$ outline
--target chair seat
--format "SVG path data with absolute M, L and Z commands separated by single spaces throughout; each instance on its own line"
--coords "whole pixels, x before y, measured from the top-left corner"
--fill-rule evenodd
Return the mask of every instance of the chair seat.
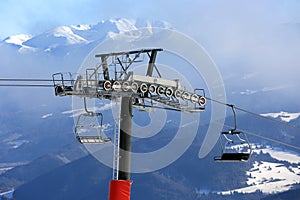
M 220 156 L 222 157 L 215 157 L 214 159 L 217 161 L 247 161 L 249 159 L 250 155 L 250 153 L 224 153 Z
M 222 132 L 220 133 L 225 135 L 228 134 L 232 135 L 239 134 L 243 133 L 240 131 L 224 131 Z

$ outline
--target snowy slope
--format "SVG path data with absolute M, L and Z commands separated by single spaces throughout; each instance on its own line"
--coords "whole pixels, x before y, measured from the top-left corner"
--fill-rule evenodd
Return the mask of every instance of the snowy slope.
M 20 35 L 16 35 L 8 37 L 5 40 L 4 38 L 4 42 L 5 42 L 9 44 L 13 44 L 21 46 L 24 45 L 22 44 L 33 37 L 30 35 L 22 34 L 18 34 Z
M 255 147 L 254 154 L 259 155 L 269 155 L 274 160 L 270 161 L 255 161 L 250 169 L 245 173 L 248 177 L 246 183 L 249 186 L 220 192 L 220 194 L 227 195 L 234 193 L 232 192 L 243 193 L 253 193 L 257 191 L 260 191 L 265 194 L 271 194 L 283 192 L 292 189 L 294 184 L 300 184 L 300 170 L 299 166 L 300 162 L 300 155 L 294 152 L 289 152 L 278 149 L 272 148 L 269 146 L 263 148 L 259 145 Z
M 280 120 L 287 122 L 289 122 L 296 119 L 300 117 L 300 113 L 290 113 L 282 111 L 283 112 L 275 113 L 269 113 L 261 114 L 262 116 L 274 118 L 280 118 Z
M 3 40 L 0 44 L 6 44 L 17 47 L 18 51 L 18 52 L 22 53 L 29 52 L 34 52 L 37 50 L 34 48 L 26 45 L 25 42 L 31 39 L 32 37 L 31 35 L 23 34 L 17 34 L 19 35 L 10 36 Z
M 88 41 L 87 40 L 74 33 L 73 32 L 71 27 L 65 26 L 61 26 L 54 29 L 41 34 L 34 37 L 24 43 L 27 47 L 28 46 L 45 50 L 50 48 L 54 48 L 58 46 L 64 46 L 76 44 L 86 43 Z

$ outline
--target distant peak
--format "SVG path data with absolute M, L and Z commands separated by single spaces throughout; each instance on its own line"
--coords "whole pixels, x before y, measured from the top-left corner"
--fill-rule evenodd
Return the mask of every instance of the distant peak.
M 97 24 L 93 26 L 94 29 L 99 30 L 108 30 L 113 32 L 116 33 L 124 32 L 129 31 L 135 30 L 137 29 L 135 25 L 135 20 L 128 19 L 122 18 L 119 18 L 115 19 L 103 20 Z
M 12 36 L 6 38 L 5 40 L 4 38 L 4 42 L 11 44 L 13 44 L 22 46 L 23 43 L 32 38 L 32 36 L 31 35 L 23 34 L 20 34 Z
M 113 32 L 116 33 L 120 33 L 130 31 L 134 31 L 141 28 L 146 28 L 150 29 L 155 28 L 172 28 L 171 24 L 165 21 L 159 20 L 154 20 L 136 19 L 116 18 L 116 19 L 101 20 L 98 24 L 94 25 L 94 29 L 108 29 Z
M 135 24 L 136 24 L 137 27 L 142 28 L 172 28 L 172 25 L 168 22 L 161 20 L 149 20 L 137 19 Z
M 73 32 L 71 28 L 67 26 L 61 26 L 54 28 L 53 31 L 50 32 L 53 32 L 53 35 L 58 37 L 63 36 L 65 36 L 67 34 L 73 34 Z
M 76 30 L 83 31 L 90 30 L 91 29 L 91 25 L 86 24 L 82 25 L 73 25 L 70 27 Z

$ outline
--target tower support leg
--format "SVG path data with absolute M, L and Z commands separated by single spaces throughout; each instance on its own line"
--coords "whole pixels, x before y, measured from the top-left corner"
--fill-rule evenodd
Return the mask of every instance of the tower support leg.
M 119 129 L 120 127 L 120 142 L 119 163 L 118 180 L 112 180 L 110 183 L 109 200 L 130 200 L 130 192 L 132 180 L 131 182 L 130 177 L 130 167 L 131 156 L 130 154 L 131 150 L 132 116 L 132 101 L 130 97 L 122 97 L 121 100 L 120 124 Z
M 131 158 L 130 154 L 131 150 L 132 120 L 132 102 L 130 97 L 122 97 L 121 100 L 120 124 L 120 151 L 118 179 L 121 180 L 130 180 L 130 162 Z

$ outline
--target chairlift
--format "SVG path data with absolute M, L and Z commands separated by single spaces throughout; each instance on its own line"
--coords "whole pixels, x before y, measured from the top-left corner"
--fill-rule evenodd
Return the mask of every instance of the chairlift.
M 222 151 L 220 156 L 215 156 L 214 159 L 215 161 L 224 162 L 235 162 L 248 161 L 252 152 L 251 146 L 248 140 L 246 134 L 241 131 L 237 131 L 237 126 L 236 113 L 234 107 L 234 105 L 227 105 L 232 108 L 234 120 L 234 128 L 227 131 L 222 131 L 219 140 Z M 225 139 L 221 140 L 223 136 Z
M 79 115 L 74 129 L 74 133 L 77 140 L 82 144 L 103 144 L 111 141 L 111 138 L 104 138 L 103 135 L 103 117 L 102 113 L 98 113 L 90 111 L 87 110 L 86 105 L 86 101 L 84 97 L 84 107 L 86 112 Z
M 74 82 L 72 78 L 72 74 L 70 73 L 63 73 L 59 72 L 52 75 L 52 78 L 55 90 L 55 95 L 58 96 L 64 96 L 73 91 Z M 65 77 L 66 76 L 69 78 L 65 79 Z

